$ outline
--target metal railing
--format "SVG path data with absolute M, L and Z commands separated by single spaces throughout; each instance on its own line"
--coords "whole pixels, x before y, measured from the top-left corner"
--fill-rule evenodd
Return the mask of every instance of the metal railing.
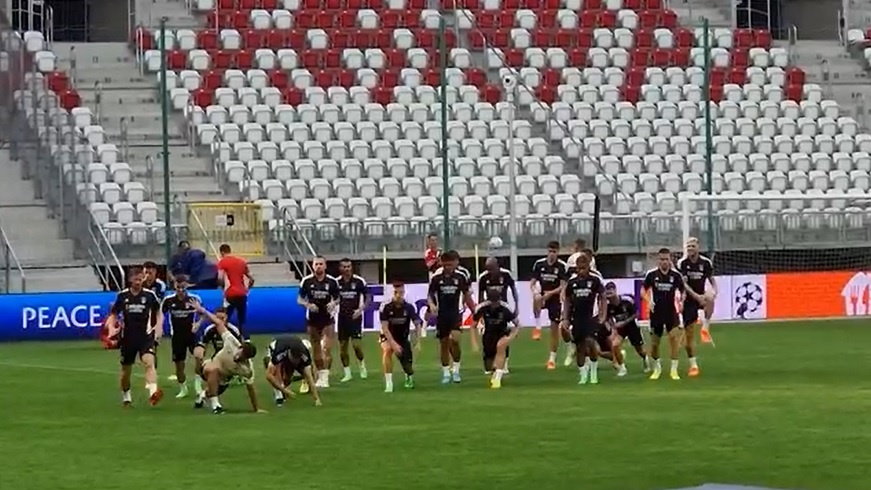
M 105 230 L 96 219 L 93 213 L 88 213 L 90 222 L 87 230 L 90 243 L 87 249 L 89 255 L 95 265 L 101 280 L 110 290 L 120 290 L 126 287 L 126 278 L 124 270 L 121 263 Z M 98 267 L 101 265 L 108 265 L 108 267 Z
M 198 230 L 202 237 L 206 242 L 214 258 L 219 259 L 220 255 L 217 248 L 212 240 L 210 235 L 205 228 L 197 213 L 190 213 L 189 216 L 193 218 Z
M 276 230 L 278 239 L 285 257 L 289 262 L 300 279 L 312 272 L 311 266 L 309 260 L 317 255 L 313 246 L 307 235 L 308 231 L 300 226 L 294 215 L 286 208 L 280 211 L 282 217 Z
M 26 292 L 26 274 L 5 231 L 0 224 L 0 239 L 2 239 L 2 245 L 3 249 L 2 253 L 3 261 L 3 292 L 7 294 L 12 292 L 19 292 L 23 293 Z M 17 271 L 20 286 L 17 291 L 12 286 L 14 281 L 12 275 L 13 269 Z

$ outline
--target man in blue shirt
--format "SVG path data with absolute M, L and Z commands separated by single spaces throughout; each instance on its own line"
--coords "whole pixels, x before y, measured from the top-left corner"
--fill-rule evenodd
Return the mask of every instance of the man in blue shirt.
M 180 275 L 185 275 L 189 277 L 190 281 L 193 285 L 192 289 L 214 289 L 218 288 L 218 274 L 216 265 L 207 258 L 205 253 L 199 249 L 191 248 L 189 241 L 181 241 L 178 246 L 177 253 L 173 256 L 169 265 L 169 270 L 173 276 Z

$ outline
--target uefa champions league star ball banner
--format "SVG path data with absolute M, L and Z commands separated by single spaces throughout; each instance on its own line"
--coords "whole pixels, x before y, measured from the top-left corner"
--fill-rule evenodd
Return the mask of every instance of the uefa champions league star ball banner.
M 97 337 L 103 321 L 108 313 L 117 293 L 107 292 L 91 292 L 87 293 L 57 293 L 0 295 L 0 341 L 21 340 L 62 340 Z M 248 315 L 246 329 L 253 334 L 286 332 L 293 333 L 305 331 L 305 316 L 303 308 L 297 304 L 298 287 L 279 288 L 253 288 L 248 300 Z M 223 304 L 222 290 L 200 290 L 191 292 L 200 296 L 206 307 L 212 311 Z M 170 333 L 166 322 L 166 334 Z

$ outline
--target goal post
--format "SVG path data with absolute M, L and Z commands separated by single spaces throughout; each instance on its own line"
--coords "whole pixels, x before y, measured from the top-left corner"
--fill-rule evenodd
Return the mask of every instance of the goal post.
M 745 194 L 685 195 L 681 201 L 681 214 L 682 250 L 690 237 L 697 237 L 702 243 L 702 250 L 710 251 L 719 273 L 735 274 L 835 270 L 871 270 L 871 193 L 811 193 L 802 193 L 749 195 Z

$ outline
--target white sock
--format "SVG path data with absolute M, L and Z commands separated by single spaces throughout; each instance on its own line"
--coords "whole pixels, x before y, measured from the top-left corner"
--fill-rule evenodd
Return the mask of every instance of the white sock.
M 582 376 L 586 374 L 588 371 L 588 365 L 578 366 L 579 372 Z
M 194 386 L 195 390 L 198 395 L 204 392 L 202 380 L 198 375 L 194 379 Z
M 502 369 L 496 369 L 493 377 L 496 381 L 500 381 L 501 380 L 504 373 L 504 370 Z
M 453 362 L 452 365 L 452 372 L 453 372 L 458 374 L 460 371 L 460 362 Z
M 690 357 L 689 360 L 690 367 L 695 368 L 699 367 L 698 366 L 697 359 L 696 357 Z
M 146 388 L 149 394 L 149 396 L 153 395 L 157 390 L 157 384 L 155 383 L 146 383 Z
M 319 371 L 319 378 L 325 382 L 328 381 L 329 377 L 329 370 L 324 369 Z
M 571 357 L 572 356 L 576 353 L 577 346 L 575 344 L 571 343 L 567 345 L 567 356 Z
M 385 382 L 385 386 L 389 388 L 393 386 L 393 374 L 391 373 L 386 373 L 384 374 Z
M 179 381 L 178 384 L 180 389 L 185 389 L 187 386 L 186 382 Z
M 130 390 L 127 390 L 122 392 L 122 401 L 127 402 L 132 402 L 132 395 Z
M 671 370 L 673 371 L 677 371 L 679 366 L 679 361 L 674 359 L 672 360 L 671 361 Z
M 557 357 L 557 353 L 552 351 L 549 355 L 549 362 L 556 362 Z
M 591 361 L 590 357 L 586 356 L 585 355 L 584 361 L 584 365 L 588 367 L 589 367 L 592 361 Z
M 643 359 L 643 363 L 645 367 L 651 365 L 651 357 L 648 355 L 646 355 Z
M 451 372 L 451 370 L 450 366 L 442 366 L 442 368 L 443 376 L 446 377 L 450 376 Z
M 503 372 L 504 371 L 508 371 L 509 369 L 509 358 L 506 357 L 504 364 Z
M 593 360 L 589 361 L 589 368 L 590 372 L 594 377 L 597 375 L 598 369 L 598 360 Z
M 535 316 L 534 321 L 534 326 L 536 330 L 540 330 L 541 329 L 540 322 L 540 318 L 539 316 Z
M 364 360 L 360 360 L 359 363 L 359 368 L 361 371 L 365 371 L 367 370 L 366 367 L 365 362 Z
M 709 328 L 710 320 L 705 316 L 703 316 L 701 320 L 702 326 L 704 329 L 708 329 Z
M 654 369 L 659 370 L 661 370 L 661 360 L 659 359 L 654 359 L 653 362 Z
M 351 375 L 351 370 L 350 366 L 347 366 L 343 368 L 344 374 L 346 377 L 350 377 Z
M 274 397 L 277 400 L 279 400 L 284 398 L 284 395 L 281 390 L 273 389 Z
M 209 403 L 212 409 L 215 409 L 221 407 L 220 401 L 219 400 L 217 396 L 212 396 L 214 397 L 209 397 Z

